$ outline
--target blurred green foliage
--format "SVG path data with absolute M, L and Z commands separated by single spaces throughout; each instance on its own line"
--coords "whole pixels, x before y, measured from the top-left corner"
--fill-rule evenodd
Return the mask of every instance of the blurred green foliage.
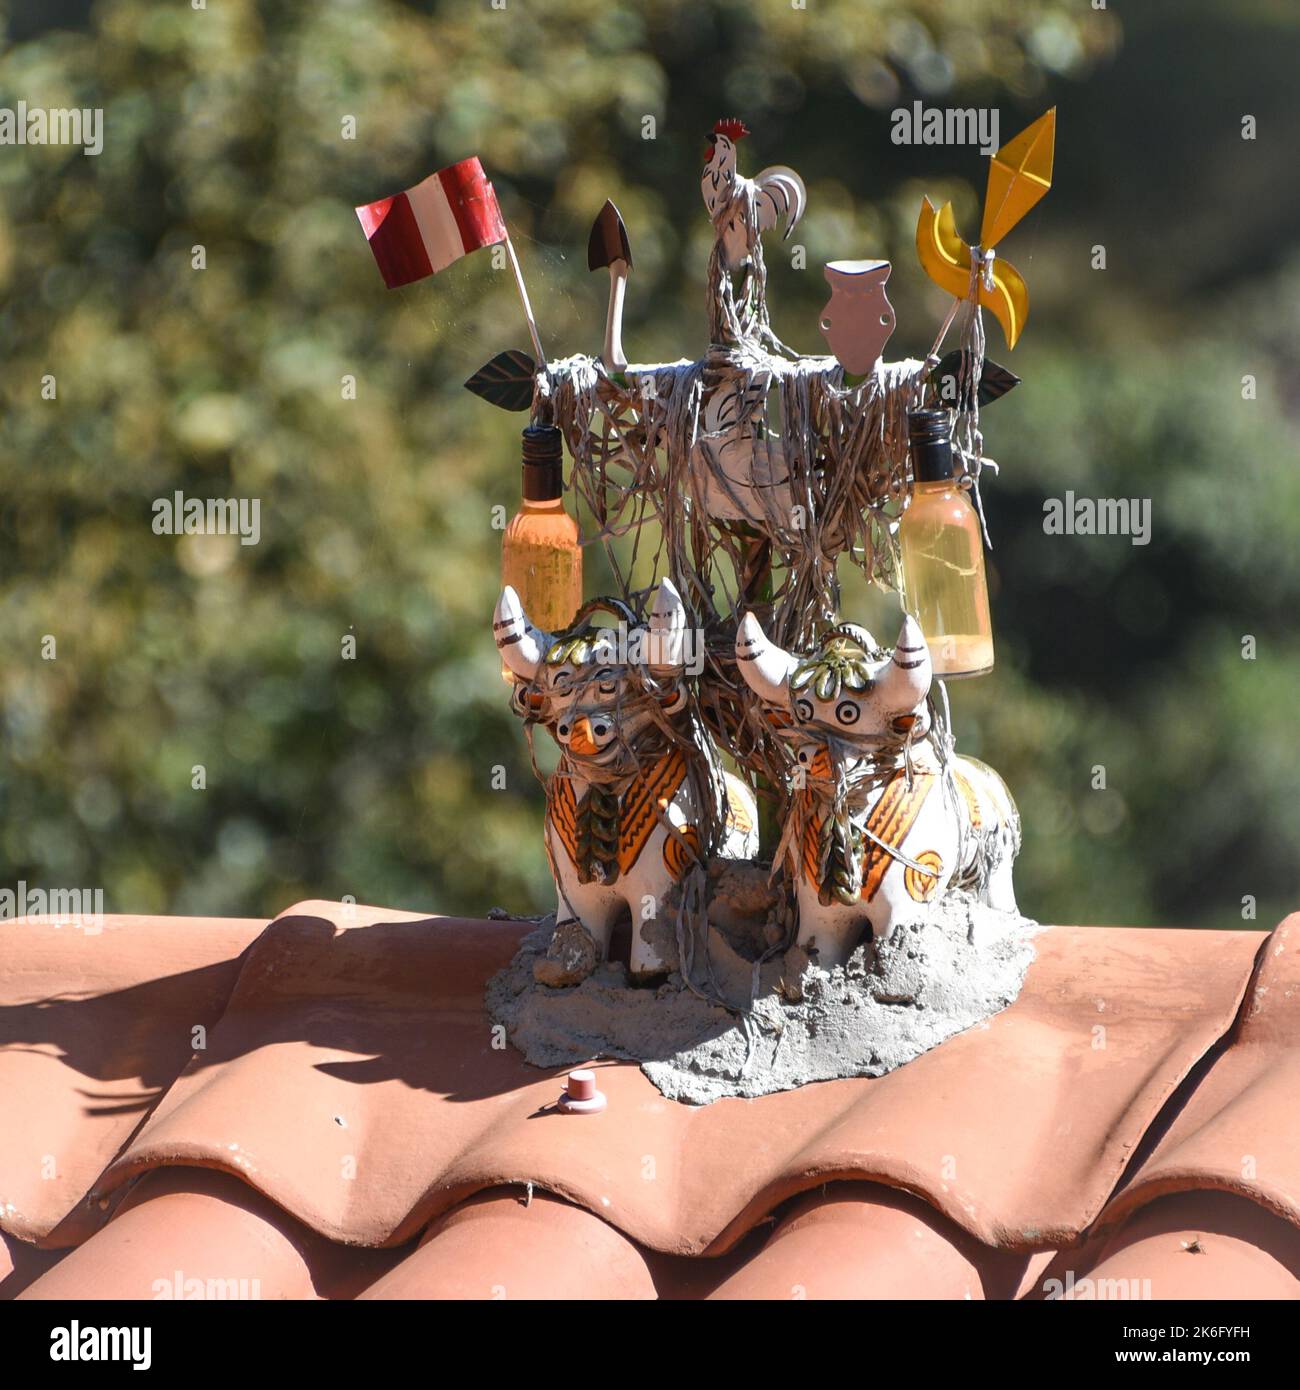
M 788 162 L 809 182 L 805 271 L 769 248 L 774 328 L 795 347 L 817 352 L 824 259 L 884 254 L 894 259 L 895 355 L 925 352 L 945 304 L 917 267 L 910 243 L 921 191 L 953 199 L 965 234 L 976 233 L 984 167 L 977 150 L 893 146 L 889 112 L 902 103 L 998 106 L 1004 139 L 1053 102 L 1060 108 L 1056 187 L 1004 247 L 1029 282 L 1033 308 L 1023 343 L 1010 358 L 990 319 L 990 349 L 1026 382 L 984 417 L 988 447 L 1003 471 L 986 485 L 1001 660 L 994 676 L 951 689 L 962 747 L 997 764 L 1018 796 L 1027 830 L 1017 876 L 1023 908 L 1046 921 L 1234 926 L 1249 893 L 1265 926 L 1295 902 L 1300 821 L 1294 736 L 1300 669 L 1296 382 L 1300 372 L 1300 189 L 1293 178 L 1300 21 L 1294 6 L 1149 3 L 1096 10 L 1074 0 L 718 0 L 348 3 L 9 0 L 0 105 L 103 107 L 105 149 L 0 147 L 0 519 L 1 881 L 104 888 L 109 910 L 269 914 L 310 895 L 450 912 L 549 907 L 537 792 L 488 633 L 500 544 L 491 509 L 516 505 L 519 425 L 459 387 L 494 352 L 528 343 L 509 280 L 479 255 L 405 291 L 385 292 L 351 208 L 476 152 L 496 182 L 552 354 L 598 349 L 606 283 L 585 270 L 586 232 L 604 197 L 623 209 L 636 257 L 625 336 L 634 359 L 693 357 L 703 350 L 702 274 L 711 234 L 697 192 L 701 138 L 719 114 L 741 114 L 754 131 L 742 167 Z M 1043 535 L 1043 499 L 1075 493 L 1152 498 L 1153 542 Z M 151 504 L 175 493 L 261 499 L 262 541 L 154 535 Z M 872 617 L 891 601 L 850 587 L 854 616 Z

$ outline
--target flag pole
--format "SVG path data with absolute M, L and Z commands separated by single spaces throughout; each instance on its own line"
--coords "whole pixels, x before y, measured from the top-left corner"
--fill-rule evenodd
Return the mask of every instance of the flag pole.
M 541 345 L 537 327 L 517 256 L 510 237 L 507 231 L 505 242 L 515 281 L 524 311 L 536 356 L 539 371 L 545 367 L 547 359 Z

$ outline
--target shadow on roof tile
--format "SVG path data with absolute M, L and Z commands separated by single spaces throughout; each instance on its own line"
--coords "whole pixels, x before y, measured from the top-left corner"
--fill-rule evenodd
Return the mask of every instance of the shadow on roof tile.
M 21 1123 L 0 1124 L 0 1171 L 5 1178 L 4 1228 L 27 1240 L 72 1245 L 102 1224 L 109 1208 L 83 1202 L 89 1189 L 189 1061 L 196 1041 L 213 1028 L 239 975 L 239 955 L 267 924 L 235 919 L 110 917 L 96 934 L 41 919 L 21 919 L 5 925 L 5 969 L 0 979 L 0 1090 L 10 1117 L 21 1116 Z

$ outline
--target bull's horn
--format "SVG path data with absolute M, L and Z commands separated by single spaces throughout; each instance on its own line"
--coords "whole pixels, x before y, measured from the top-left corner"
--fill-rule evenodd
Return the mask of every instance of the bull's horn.
M 763 699 L 770 703 L 789 706 L 789 676 L 797 663 L 794 657 L 769 641 L 756 617 L 751 613 L 746 613 L 738 628 L 736 642 L 736 656 L 739 670 L 747 684 Z
M 533 626 L 528 620 L 515 590 L 508 584 L 503 590 L 495 609 L 493 627 L 495 642 L 504 662 L 514 675 L 524 681 L 533 681 L 550 641 L 549 636 Z
M 649 638 L 646 648 L 646 664 L 657 676 L 678 673 L 685 667 L 684 642 L 687 620 L 685 607 L 671 580 L 664 578 L 659 585 L 655 604 L 649 619 Z
M 904 617 L 892 657 L 881 669 L 876 681 L 876 693 L 882 707 L 888 712 L 899 713 L 915 709 L 927 696 L 931 687 L 933 672 L 929 650 L 919 625 L 910 615 Z

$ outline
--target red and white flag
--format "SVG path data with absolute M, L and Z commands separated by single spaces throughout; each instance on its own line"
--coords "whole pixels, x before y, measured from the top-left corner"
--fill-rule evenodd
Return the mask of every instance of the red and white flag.
M 388 288 L 403 286 L 440 271 L 473 250 L 507 241 L 508 235 L 494 190 L 477 157 L 468 158 L 435 173 L 410 190 L 355 209 Z

